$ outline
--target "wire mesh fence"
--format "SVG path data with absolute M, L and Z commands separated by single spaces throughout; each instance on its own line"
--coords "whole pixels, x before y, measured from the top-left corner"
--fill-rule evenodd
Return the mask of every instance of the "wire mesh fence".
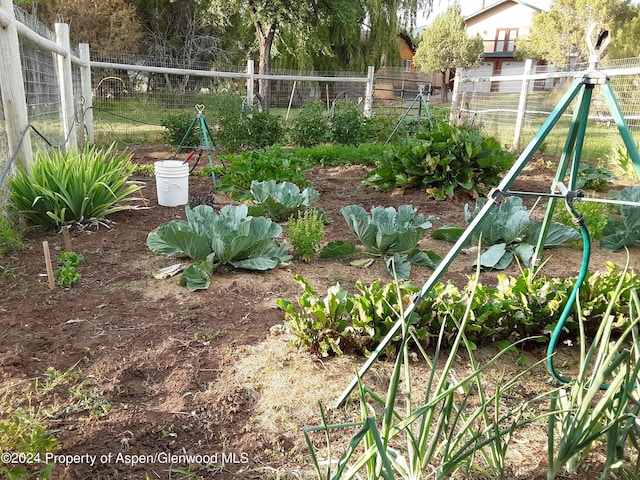
M 151 57 L 92 52 L 92 73 L 94 89 L 93 104 L 97 143 L 106 132 L 124 142 L 157 141 L 162 133 L 162 120 L 168 116 L 187 112 L 196 115 L 195 105 L 208 105 L 212 102 L 212 96 L 218 93 L 231 93 L 247 98 L 247 68 L 234 65 L 217 65 L 193 63 L 188 70 L 178 66 L 174 60 Z M 273 69 L 269 73 L 269 98 L 262 98 L 254 87 L 255 96 L 251 104 L 245 101 L 246 107 L 268 106 L 270 111 L 283 117 L 285 121 L 290 120 L 300 108 L 313 101 L 322 101 L 329 108 L 343 98 L 363 103 L 366 88 L 362 72 L 305 72 Z M 149 67 L 160 67 L 172 70 L 149 71 Z M 205 108 L 204 115 L 210 114 L 210 110 Z
M 544 65 L 535 66 L 528 77 L 523 78 L 524 71 L 523 67 L 503 69 L 500 73 L 482 76 L 478 70 L 463 72 L 459 81 L 459 94 L 456 107 L 462 119 L 480 127 L 488 134 L 497 137 L 505 147 L 523 147 L 533 138 L 573 82 L 574 77 L 587 71 L 587 64 L 560 67 Z M 636 142 L 640 139 L 640 58 L 601 61 L 598 65 L 598 70 L 607 75 L 621 111 Z M 617 150 L 623 143 L 611 112 L 600 89 L 596 84 L 590 104 L 589 117 L 583 151 L 583 159 L 604 162 L 616 155 Z M 577 98 L 546 138 L 540 152 L 559 156 L 564 148 L 573 110 L 579 100 Z M 527 81 L 525 107 L 520 134 L 519 146 L 514 144 L 516 121 L 521 101 L 523 81 Z

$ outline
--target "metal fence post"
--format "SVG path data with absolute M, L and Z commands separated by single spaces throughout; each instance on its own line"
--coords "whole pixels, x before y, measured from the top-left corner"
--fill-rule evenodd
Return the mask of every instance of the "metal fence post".
M 11 153 L 18 152 L 16 157 L 19 163 L 29 171 L 32 163 L 33 157 L 29 127 L 26 99 L 21 66 L 17 28 L 17 24 L 12 0 L 0 0 L 0 51 L 0 85 L 9 149 Z
M 68 24 L 60 23 L 55 24 L 56 41 L 66 54 L 57 56 L 58 77 L 60 92 L 62 112 L 62 120 L 63 130 L 65 141 L 65 150 L 73 149 L 77 150 L 77 138 L 75 124 L 75 114 L 73 96 L 73 85 L 71 61 L 71 54 Z

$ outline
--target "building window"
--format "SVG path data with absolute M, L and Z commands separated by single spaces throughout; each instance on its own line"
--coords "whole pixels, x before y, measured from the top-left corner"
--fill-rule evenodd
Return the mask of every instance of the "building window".
M 411 72 L 412 70 L 412 60 L 408 59 L 404 59 L 403 62 L 403 66 L 404 72 Z
M 515 47 L 515 40 L 517 36 L 518 29 L 514 28 L 515 29 L 496 29 L 496 38 L 494 52 L 513 52 Z

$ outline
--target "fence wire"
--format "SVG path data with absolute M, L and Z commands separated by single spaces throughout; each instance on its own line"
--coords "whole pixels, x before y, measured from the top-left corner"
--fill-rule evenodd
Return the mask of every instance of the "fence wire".
M 458 108 L 464 120 L 478 126 L 487 134 L 494 136 L 506 147 L 512 148 L 523 80 L 515 80 L 502 77 L 524 74 L 523 67 L 504 69 L 497 75 L 480 76 L 478 71 L 467 71 L 461 76 Z M 543 65 L 535 66 L 532 74 L 546 74 L 545 78 L 529 80 L 519 148 L 523 149 L 538 131 L 572 83 L 576 73 L 586 71 L 588 64 L 558 67 Z M 596 86 L 593 91 L 582 159 L 606 163 L 616 156 L 619 148 L 623 143 L 609 107 L 606 102 L 600 87 Z M 640 58 L 601 61 L 597 69 L 607 74 L 623 115 L 636 142 L 640 139 Z M 548 135 L 540 152 L 558 156 L 562 153 L 574 108 L 580 100 L 576 99 L 565 112 L 563 117 Z

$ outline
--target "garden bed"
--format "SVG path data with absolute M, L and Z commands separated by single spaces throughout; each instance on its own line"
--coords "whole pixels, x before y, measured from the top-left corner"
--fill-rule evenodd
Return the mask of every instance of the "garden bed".
M 0 362 L 2 406 L 41 409 L 59 441 L 56 454 L 81 455 L 64 467 L 59 460 L 51 478 L 186 478 L 187 473 L 206 478 L 288 478 L 313 477 L 301 427 L 319 423 L 318 401 L 331 405 L 363 362 L 363 357 L 347 356 L 320 361 L 294 349 L 274 327 L 285 319 L 275 300 L 285 298 L 294 301 L 302 292 L 293 274 L 303 275 L 320 294 L 335 283 L 354 291 L 356 281 L 391 281 L 383 261 L 364 268 L 352 267 L 347 260 L 294 261 L 288 266 L 264 273 L 219 268 L 208 291 L 191 292 L 179 285 L 177 277 L 156 281 L 151 272 L 174 262 L 149 251 L 145 243 L 148 233 L 163 222 L 185 217 L 184 207 L 159 207 L 153 177 L 145 177 L 143 194 L 150 208 L 111 215 L 109 224 L 70 232 L 72 249 L 85 257 L 79 267 L 82 279 L 70 289 L 49 289 L 41 243 L 47 239 L 54 256 L 65 249 L 62 234 L 33 232 L 25 237 L 25 249 L 2 259 L 0 318 Z M 361 184 L 369 169 L 361 166 L 314 168 L 305 174 L 321 195 L 317 205 L 326 211 L 325 240 L 353 240 L 339 210 L 348 204 L 364 207 L 414 205 L 421 214 L 438 216 L 433 229 L 449 223 L 464 226 L 464 205 L 476 203 L 468 195 L 437 202 L 418 190 L 384 193 Z M 517 437 L 510 455 L 509 478 L 545 478 L 546 426 L 543 422 Z M 578 246 L 546 250 L 545 276 L 573 277 L 578 273 L 582 252 Z M 542 157 L 530 162 L 512 189 L 548 193 L 555 172 Z M 190 177 L 190 195 L 196 203 L 211 203 L 218 209 L 234 201 L 212 190 L 211 177 Z M 495 376 L 516 374 L 520 363 L 531 363 L 545 356 L 544 350 L 532 348 L 501 363 Z M 541 366 L 519 388 L 514 403 L 536 396 L 549 378 Z M 474 257 L 462 253 L 442 278 L 466 285 Z M 131 148 L 135 162 L 148 163 L 171 156 L 171 150 L 160 145 Z M 607 260 L 624 267 L 626 252 L 609 253 L 596 248 L 590 260 L 590 271 L 602 270 Z M 370 382 L 384 386 L 391 365 L 381 360 L 368 375 Z M 444 256 L 452 245 L 426 236 L 420 246 Z M 576 349 L 564 345 L 559 353 L 561 368 L 570 368 L 576 362 Z M 581 474 L 582 479 L 598 478 L 598 451 Z M 413 267 L 410 279 L 420 285 L 432 274 L 428 267 Z M 631 249 L 631 269 L 640 270 L 640 251 Z M 345 419 L 354 406 L 330 414 Z M 495 274 L 484 273 L 483 283 L 494 283 Z M 190 466 L 186 461 L 185 454 L 200 454 Z M 517 276 L 518 268 L 514 263 L 507 272 Z M 487 348 L 478 358 L 491 356 L 492 348 Z M 460 371 L 471 367 L 461 358 Z

